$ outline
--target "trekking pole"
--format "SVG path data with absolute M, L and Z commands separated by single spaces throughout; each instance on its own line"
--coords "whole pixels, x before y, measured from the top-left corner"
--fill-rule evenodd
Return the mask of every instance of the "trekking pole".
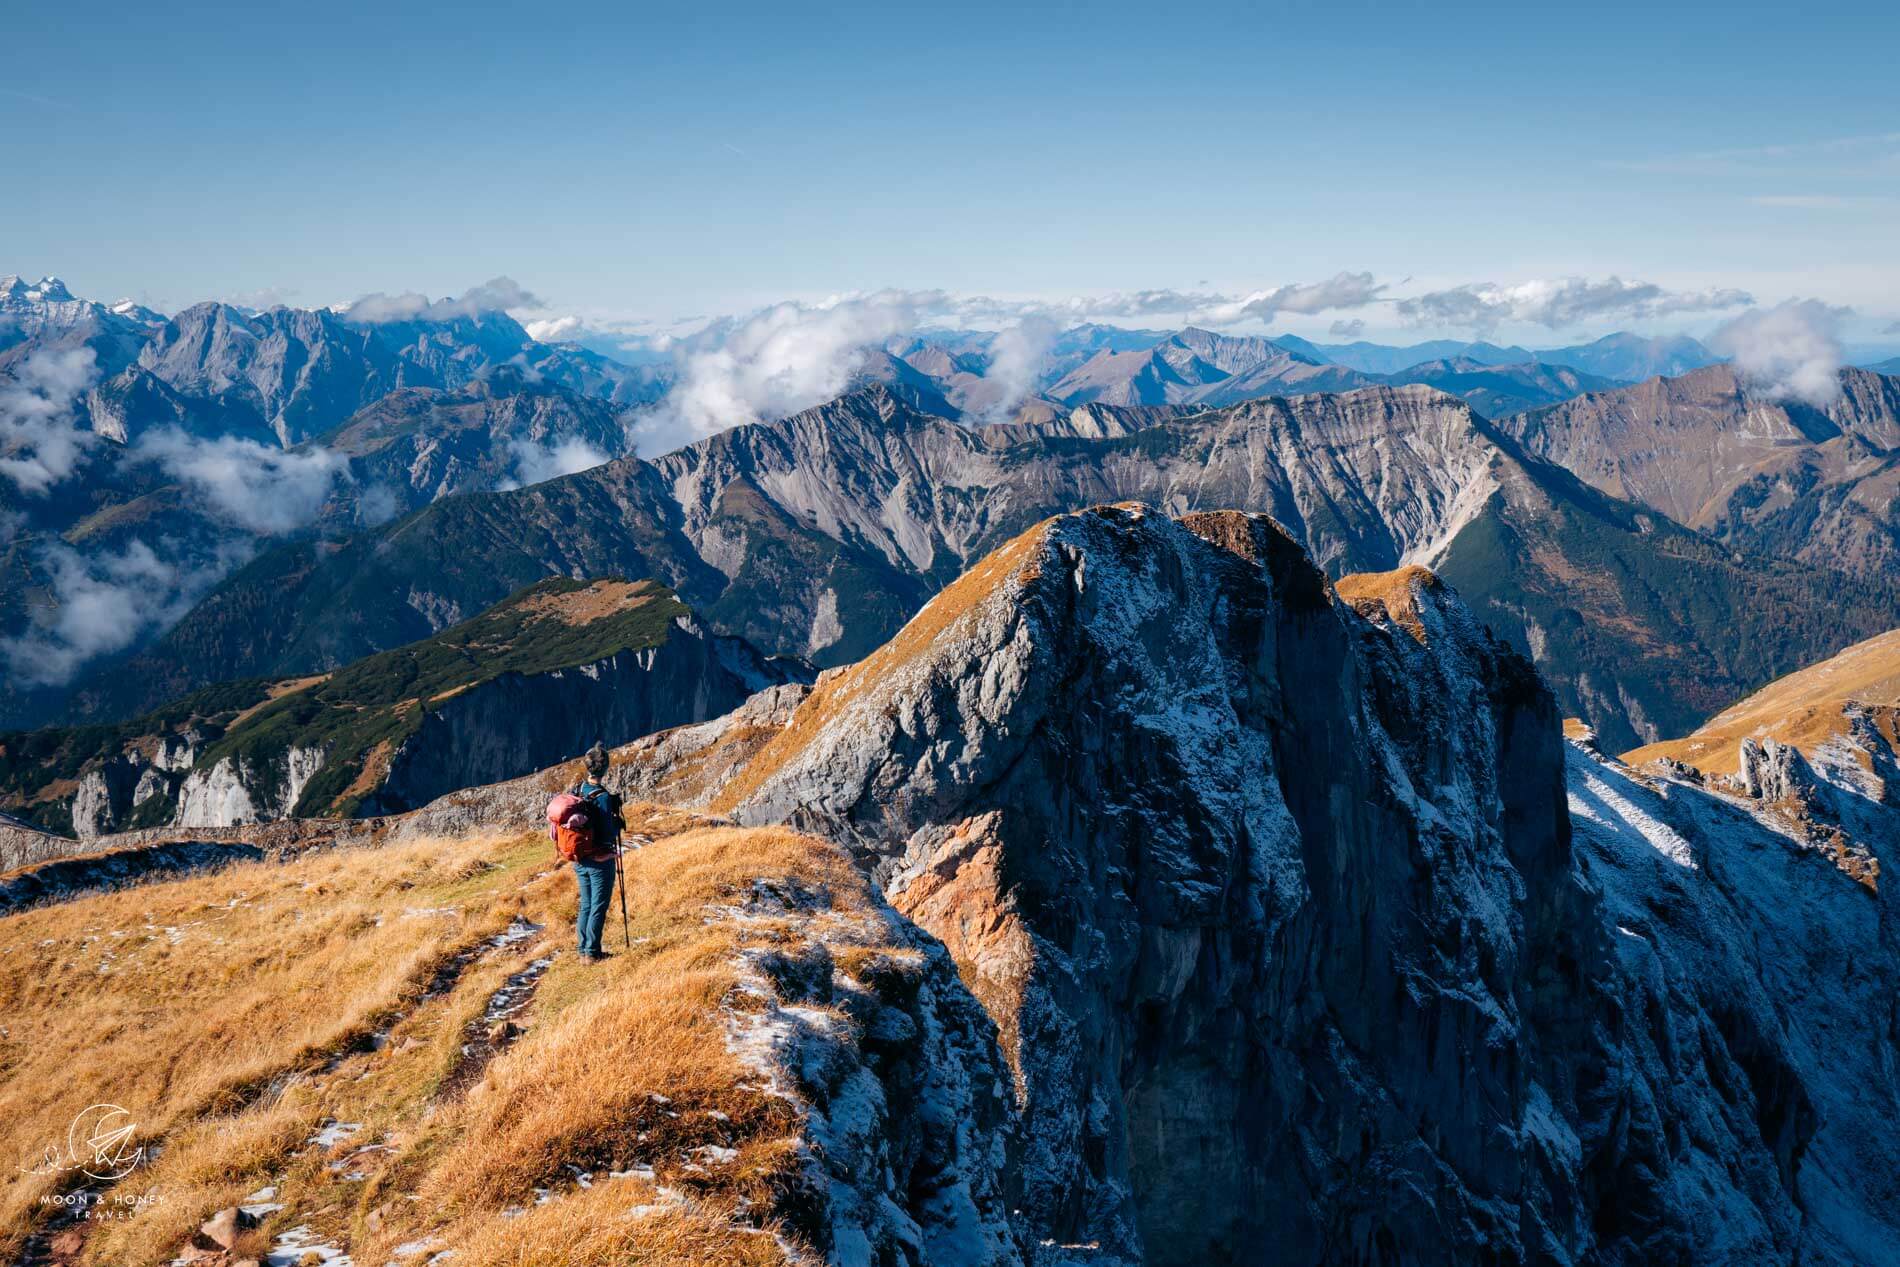
M 623 917 L 623 932 L 626 948 L 630 951 L 631 946 L 630 927 L 626 905 L 624 873 L 622 858 L 623 845 L 617 840 L 615 848 L 616 873 Z

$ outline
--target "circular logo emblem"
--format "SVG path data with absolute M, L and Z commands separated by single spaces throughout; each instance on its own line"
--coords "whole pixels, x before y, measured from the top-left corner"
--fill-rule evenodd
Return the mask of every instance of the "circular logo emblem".
M 137 1126 L 126 1109 L 112 1104 L 96 1104 L 83 1110 L 69 1127 L 68 1156 L 83 1173 L 96 1180 L 110 1182 L 122 1178 L 136 1168 L 143 1157 L 144 1148 L 133 1141 Z

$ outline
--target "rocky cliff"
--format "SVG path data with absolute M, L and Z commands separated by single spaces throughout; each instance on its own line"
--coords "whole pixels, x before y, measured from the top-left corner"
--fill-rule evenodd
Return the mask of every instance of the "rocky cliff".
M 1871 1262 L 1900 1241 L 1892 1200 L 1900 1153 L 1879 1121 L 1893 1112 L 1895 934 L 1890 898 L 1856 883 L 1740 801 L 1565 748 L 1552 699 L 1528 664 L 1486 634 L 1444 584 L 1420 569 L 1329 584 L 1285 533 L 1263 516 L 1199 514 L 1174 522 L 1132 506 L 1057 518 L 1020 536 L 935 598 L 894 640 L 858 666 L 827 676 L 711 798 L 741 823 L 787 822 L 846 841 L 903 913 L 942 940 L 995 1022 L 1015 1079 L 1017 1130 L 1007 1138 L 1009 1199 L 1039 1262 Z

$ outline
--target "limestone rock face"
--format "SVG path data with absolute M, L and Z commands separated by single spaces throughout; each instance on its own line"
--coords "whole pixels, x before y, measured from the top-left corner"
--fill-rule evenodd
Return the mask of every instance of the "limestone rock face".
M 262 822 L 287 816 L 309 780 L 321 767 L 325 756 L 322 748 L 291 746 L 278 763 L 254 764 L 240 758 L 225 758 L 206 769 L 193 771 L 180 785 L 173 825 L 182 828 L 220 827 Z
M 835 1263 L 905 1263 L 936 1267 L 1021 1267 L 1023 1260 L 1003 1178 L 1010 1113 L 1009 1078 L 986 1017 L 957 978 L 957 968 L 940 947 L 885 906 L 861 918 L 840 914 L 820 892 L 760 884 L 733 907 L 709 917 L 783 921 L 789 930 L 772 949 L 745 951 L 746 1008 L 727 1013 L 727 1043 L 742 1065 L 799 1107 L 804 1183 L 784 1200 L 782 1211 Z M 866 944 L 892 948 L 867 954 Z
M 993 1014 L 1015 1063 L 1023 1124 L 1017 1200 L 1038 1239 L 1101 1243 L 1128 1261 L 1195 1263 L 1238 1259 L 1271 1209 L 1277 1247 L 1293 1261 L 1321 1260 L 1342 1237 L 1368 1256 L 1433 1239 L 1448 1219 L 1488 1244 L 1572 1234 L 1540 1225 L 1569 1200 L 1557 1158 L 1522 1122 L 1564 1077 L 1523 1039 L 1527 1025 L 1557 1035 L 1585 1025 L 1573 991 L 1542 989 L 1547 977 L 1576 974 L 1585 893 L 1566 878 L 1532 891 L 1526 872 L 1562 873 L 1567 844 L 1555 710 L 1527 664 L 1493 644 L 1445 592 L 1419 591 L 1414 613 L 1425 639 L 1370 623 L 1338 604 L 1324 578 L 1270 519 L 1236 514 L 1165 518 L 1113 507 L 1053 521 L 1011 544 L 937 599 L 885 652 L 821 685 L 786 733 L 797 751 L 766 749 L 735 782 L 733 813 L 742 821 L 790 820 L 852 839 L 899 907 L 945 941 Z
M 1016 1084 L 1014 1129 L 997 1137 L 1021 1237 L 1038 1263 L 1778 1261 L 1861 1262 L 1860 1249 L 1894 1236 L 1893 1151 L 1872 1123 L 1893 1096 L 1848 1113 L 1828 1082 L 1841 1067 L 1872 1083 L 1896 1055 L 1891 1013 L 1874 998 L 1897 964 L 1887 902 L 1710 792 L 1685 782 L 1655 793 L 1617 766 L 1567 768 L 1557 709 L 1527 662 L 1493 640 L 1438 578 L 1419 568 L 1332 585 L 1269 518 L 1229 512 L 1168 519 L 1127 505 L 1048 520 L 989 556 L 863 663 L 828 675 L 711 800 L 742 823 L 788 822 L 848 842 L 899 910 L 941 940 L 994 1022 Z M 1835 920 L 1814 1000 L 1752 934 L 1812 917 Z M 1591 847 L 1578 849 L 1572 817 L 1585 819 Z M 1669 882 L 1652 898 L 1632 876 Z
M 1771 738 L 1760 742 L 1751 738 L 1742 740 L 1738 749 L 1738 772 L 1735 778 L 1736 785 L 1747 795 L 1765 801 L 1810 801 L 1816 796 L 1819 783 L 1805 759 L 1796 748 Z

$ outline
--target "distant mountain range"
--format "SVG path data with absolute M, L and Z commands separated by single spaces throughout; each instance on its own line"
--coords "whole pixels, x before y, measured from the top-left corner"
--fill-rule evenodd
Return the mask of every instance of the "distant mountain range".
M 1616 334 L 1587 345 L 1536 352 L 1521 348 L 1443 340 L 1402 348 L 1366 343 L 1319 345 L 1294 336 L 1226 336 L 1195 328 L 1172 333 L 1087 326 L 1067 332 L 1050 350 L 1036 394 L 1056 404 L 1193 405 L 1216 407 L 1265 396 L 1423 383 L 1465 398 L 1491 416 L 1503 416 L 1660 374 L 1674 374 L 1715 363 L 1719 358 L 1691 338 Z M 989 336 L 969 332 L 941 338 L 903 340 L 884 349 L 908 369 L 926 377 L 955 412 L 981 415 L 995 401 L 996 387 L 986 376 Z M 879 366 L 865 377 L 897 387 L 904 375 Z M 929 398 L 912 388 L 910 398 L 921 405 Z
M 1269 511 L 1335 572 L 1432 563 L 1549 675 L 1565 703 L 1623 746 L 1687 730 L 1766 676 L 1896 623 L 1896 382 L 1869 371 L 1844 371 L 1842 401 L 1824 411 L 1759 398 L 1694 340 L 1619 336 L 1545 352 L 1479 343 L 1315 345 L 1295 338 L 1078 326 L 1056 336 L 1024 401 L 994 372 L 994 334 L 934 331 L 863 351 L 854 395 L 779 421 L 741 427 L 653 460 L 631 458 L 636 412 L 670 389 L 671 365 L 625 365 L 576 344 L 541 344 L 502 311 L 376 321 L 337 311 L 199 304 L 174 316 L 74 298 L 60 282 L 6 280 L 0 287 L 0 377 L 30 375 L 40 353 L 90 351 L 103 375 L 75 404 L 84 429 L 56 496 L 0 478 L 0 637 L 17 638 L 66 608 L 80 565 L 118 568 L 87 601 L 113 604 L 63 679 L 12 673 L 0 688 L 0 724 L 128 716 L 229 677 L 325 671 L 439 631 L 547 575 L 652 577 L 673 588 L 716 631 L 832 665 L 864 655 L 985 548 L 1043 516 L 1110 500 L 1144 499 L 1175 514 L 1216 506 Z M 1628 385 L 1619 376 L 1697 366 Z
M 1403 348 L 1366 342 L 1324 345 L 1282 335 L 1275 341 L 1320 360 L 1375 374 L 1395 374 L 1422 363 L 1445 360 L 1463 360 L 1491 366 L 1533 363 L 1562 366 L 1600 377 L 1631 382 L 1659 375 L 1674 375 L 1715 363 L 1721 359 L 1693 338 L 1685 336 L 1646 337 L 1628 333 L 1613 333 L 1591 343 L 1533 351 L 1519 346 L 1502 347 L 1485 342 L 1432 341 Z
M 1618 747 L 1685 732 L 1759 682 L 1892 626 L 1900 609 L 1900 578 L 1846 573 L 1732 550 L 1639 505 L 1609 497 L 1533 456 L 1461 401 L 1421 385 L 1259 400 L 1208 411 L 1088 405 L 1041 422 L 971 429 L 917 412 L 885 387 L 873 387 L 779 422 L 739 427 L 649 463 L 633 456 L 528 488 L 443 498 L 404 518 L 335 543 L 300 542 L 266 553 L 221 584 L 148 651 L 81 682 L 75 701 L 96 715 L 128 715 L 226 676 L 286 676 L 322 670 L 429 634 L 549 574 L 653 576 L 674 589 L 713 629 L 827 665 L 854 661 L 889 637 L 935 592 L 987 549 L 1050 514 L 1111 501 L 1142 501 L 1178 514 L 1216 505 L 1269 512 L 1333 574 L 1434 565 L 1498 631 L 1534 657 L 1569 713 L 1587 717 Z

